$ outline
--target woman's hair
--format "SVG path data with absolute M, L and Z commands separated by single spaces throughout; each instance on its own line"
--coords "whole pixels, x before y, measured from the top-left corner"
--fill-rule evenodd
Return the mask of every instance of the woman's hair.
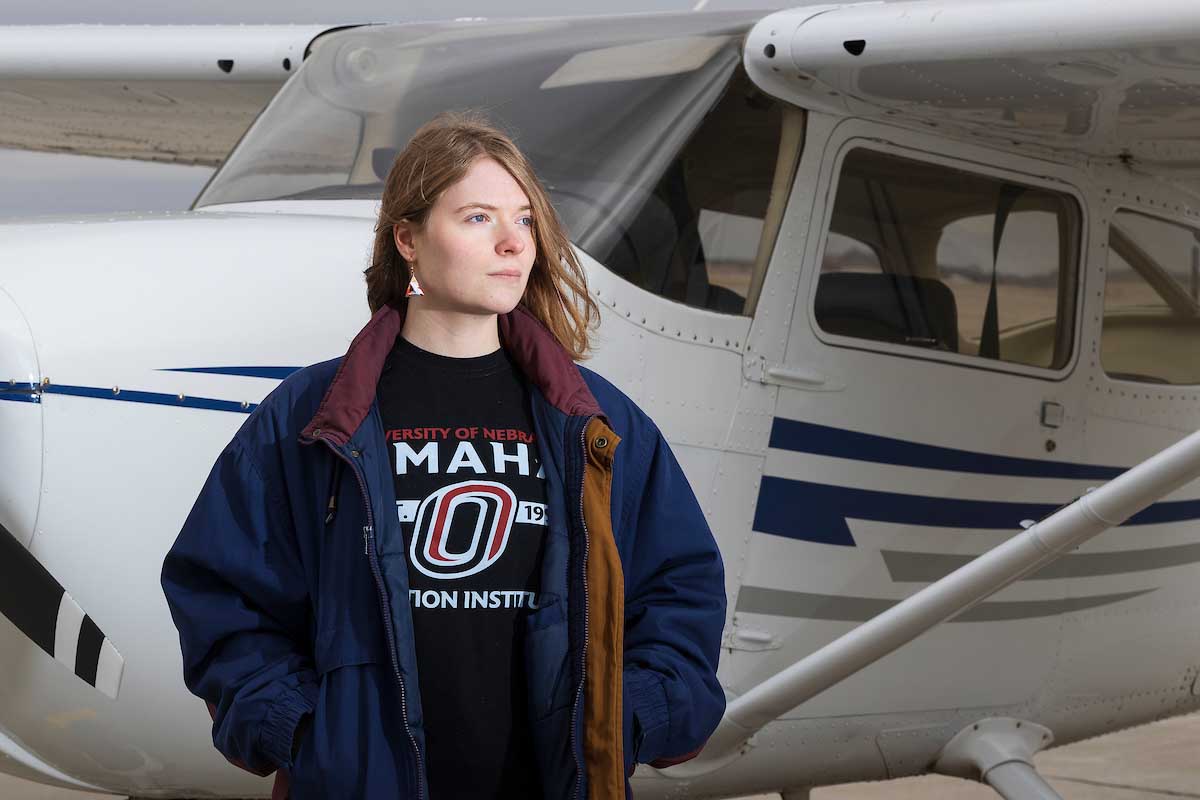
M 410 276 L 409 265 L 394 246 L 393 226 L 402 221 L 419 226 L 424 224 L 436 199 L 465 175 L 477 158 L 492 158 L 506 169 L 520 186 L 530 201 L 536 257 L 520 304 L 540 320 L 575 359 L 585 358 L 590 346 L 589 332 L 599 317 L 598 308 L 588 294 L 585 275 L 562 224 L 533 168 L 511 139 L 478 113 L 443 113 L 421 127 L 397 157 L 386 180 L 375 235 L 372 263 L 365 271 L 368 301 L 372 313 L 387 304 L 402 309 L 407 302 L 405 292 Z

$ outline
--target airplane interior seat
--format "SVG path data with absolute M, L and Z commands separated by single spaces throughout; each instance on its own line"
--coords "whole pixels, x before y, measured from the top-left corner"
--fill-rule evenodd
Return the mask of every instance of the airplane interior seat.
M 746 298 L 737 292 L 726 287 L 714 284 L 709 284 L 705 304 L 706 308 L 723 313 L 736 314 L 745 314 Z
M 677 245 L 679 233 L 674 217 L 662 201 L 651 195 L 626 226 L 614 221 L 615 225 L 622 228 L 621 240 L 609 257 L 613 265 L 612 269 L 647 291 L 662 294 L 663 275 Z
M 701 212 L 705 206 L 693 200 L 691 190 L 696 182 L 703 182 L 704 174 L 698 174 L 688 178 L 683 159 L 678 159 L 667 171 L 650 200 L 659 199 L 672 216 L 678 232 L 669 258 L 661 262 L 661 277 L 656 276 L 658 294 L 696 307 L 727 313 L 742 314 L 745 306 L 745 297 L 727 287 L 711 283 L 709 275 L 709 260 L 700 230 Z M 753 196 L 762 195 L 761 205 L 765 206 L 767 194 L 765 190 L 740 193 Z
M 588 231 L 570 233 L 576 244 L 612 272 L 643 289 L 656 292 L 655 276 L 663 271 L 660 265 L 669 261 L 678 237 L 674 216 L 664 203 L 654 195 L 646 195 L 643 203 L 626 223 L 614 210 L 601 207 L 594 197 L 610 193 L 590 182 L 547 180 L 551 201 L 563 219 L 588 219 Z M 587 213 L 581 213 L 573 207 L 587 206 Z
M 698 226 L 699 214 L 688 201 L 681 165 L 676 161 L 651 193 L 647 194 L 641 206 L 626 225 L 610 214 L 605 222 L 612 227 L 601 235 L 587 237 L 602 244 L 594 255 L 612 271 L 652 293 L 696 307 L 740 313 L 744 306 L 744 298 L 723 287 L 711 285 L 708 277 L 707 262 Z M 567 197 L 562 184 L 556 184 L 553 193 L 556 205 Z M 571 202 L 580 200 L 578 191 L 570 193 Z
M 958 352 L 957 304 L 950 288 L 938 280 L 904 275 L 840 272 L 831 272 L 820 275 L 815 306 L 816 320 L 822 329 L 830 333 L 858 338 L 941 349 Z

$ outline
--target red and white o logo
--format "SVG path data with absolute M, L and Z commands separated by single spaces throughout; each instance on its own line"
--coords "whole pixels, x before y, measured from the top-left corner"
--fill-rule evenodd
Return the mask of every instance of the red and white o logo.
M 418 508 L 410 543 L 410 561 L 419 571 L 434 579 L 456 579 L 475 574 L 487 568 L 501 556 L 507 544 L 517 508 L 517 501 L 512 489 L 501 483 L 473 480 L 444 487 L 425 498 Z

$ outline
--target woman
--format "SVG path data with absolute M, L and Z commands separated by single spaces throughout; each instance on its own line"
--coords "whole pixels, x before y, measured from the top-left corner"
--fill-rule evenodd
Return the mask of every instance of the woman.
M 255 410 L 222 453 L 164 564 L 162 582 L 181 640 L 186 686 L 210 704 L 214 744 L 231 762 L 262 775 L 278 770 L 275 795 L 297 798 L 620 798 L 636 762 L 671 764 L 695 754 L 722 716 L 725 701 L 715 675 L 725 607 L 721 558 L 684 474 L 654 423 L 612 384 L 574 363 L 588 350 L 588 327 L 597 315 L 569 241 L 531 167 L 509 138 L 476 117 L 442 116 L 422 128 L 398 157 L 386 181 L 366 287 L 373 317 L 340 359 L 308 367 L 288 378 Z

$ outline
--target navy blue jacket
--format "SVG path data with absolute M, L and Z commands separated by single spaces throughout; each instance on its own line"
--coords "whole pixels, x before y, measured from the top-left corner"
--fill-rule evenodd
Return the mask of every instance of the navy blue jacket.
M 162 585 L 181 639 L 186 686 L 210 705 L 214 745 L 232 762 L 261 775 L 277 771 L 275 796 L 292 798 L 425 798 L 424 753 L 439 744 L 425 739 L 408 595 L 408 568 L 394 501 L 394 482 L 375 395 L 382 364 L 402 326 L 403 312 L 386 306 L 374 315 L 343 357 L 300 370 L 281 383 L 249 417 L 219 457 L 163 566 Z M 634 403 L 601 377 L 576 365 L 545 327 L 521 307 L 500 318 L 501 343 L 530 380 L 536 441 L 547 481 L 549 523 L 542 567 L 540 607 L 529 615 L 523 641 L 532 734 L 545 798 L 622 798 L 629 792 L 627 777 L 636 762 L 674 763 L 696 753 L 724 713 L 724 696 L 715 675 L 725 608 L 722 560 L 689 484 L 657 427 Z M 306 713 L 312 724 L 292 759 L 293 732 Z

